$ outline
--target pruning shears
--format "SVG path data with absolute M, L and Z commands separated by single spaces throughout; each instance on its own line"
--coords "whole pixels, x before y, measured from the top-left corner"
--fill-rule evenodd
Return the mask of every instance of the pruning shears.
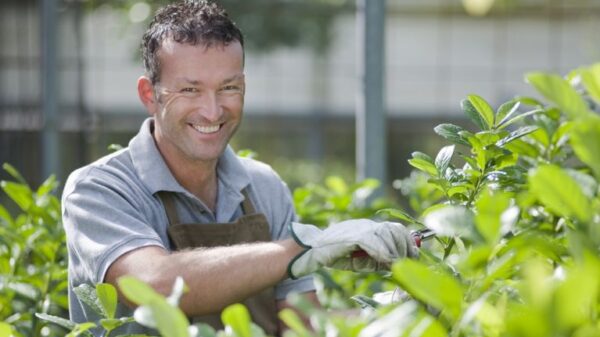
M 435 232 L 428 228 L 424 228 L 426 229 L 415 230 L 410 233 L 413 238 L 417 247 L 420 248 L 423 241 L 426 241 L 434 237 L 435 237 Z
M 423 229 L 411 231 L 411 235 L 415 243 L 416 247 L 420 248 L 423 242 L 435 237 L 435 232 L 428 228 Z M 367 252 L 361 249 L 359 249 L 352 252 L 351 255 L 352 258 L 363 258 L 369 256 Z

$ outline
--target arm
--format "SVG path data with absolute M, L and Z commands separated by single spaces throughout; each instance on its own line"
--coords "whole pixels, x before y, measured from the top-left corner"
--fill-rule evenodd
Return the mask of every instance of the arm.
M 105 281 L 115 285 L 119 277 L 126 275 L 132 275 L 148 283 L 161 294 L 168 295 L 176 277 L 181 275 L 190 289 L 181 299 L 181 308 L 189 316 L 194 316 L 217 312 L 227 306 L 273 285 L 287 277 L 286 271 L 289 261 L 303 249 L 290 239 L 281 241 L 238 245 L 205 249 L 199 249 L 170 253 L 159 247 L 145 247 L 128 252 L 113 262 L 106 273 Z

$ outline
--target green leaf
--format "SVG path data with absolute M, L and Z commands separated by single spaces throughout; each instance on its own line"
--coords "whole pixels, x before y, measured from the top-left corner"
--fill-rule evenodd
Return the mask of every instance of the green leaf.
M 147 305 L 158 298 L 162 299 L 162 297 L 151 287 L 145 283 L 131 276 L 126 276 L 119 278 L 118 283 L 119 289 L 127 299 L 135 304 L 140 305 Z
M 93 335 L 88 331 L 91 329 L 97 326 L 95 325 L 97 324 L 90 322 L 85 322 L 83 323 L 77 324 L 71 332 L 64 337 L 76 337 L 82 335 L 86 337 L 93 337 Z
M 565 169 L 566 172 L 578 183 L 581 188 L 583 193 L 590 199 L 594 198 L 598 190 L 598 182 L 591 176 L 582 172 L 572 169 Z
M 425 315 L 416 322 L 415 326 L 412 330 L 408 336 L 433 337 L 444 337 L 448 335 L 444 327 L 440 322 L 429 315 Z
M 532 158 L 536 158 L 540 153 L 539 149 L 532 145 L 522 140 L 518 139 L 512 141 L 509 143 L 503 145 L 503 148 L 520 155 L 524 155 Z
M 95 312 L 103 318 L 107 318 L 107 314 L 102 304 L 99 299 L 95 288 L 88 284 L 83 283 L 75 288 L 74 287 L 74 291 L 78 299 L 84 303 Z
M 570 85 L 566 80 L 555 74 L 537 73 L 533 72 L 526 75 L 527 82 L 534 86 L 544 97 L 555 104 L 566 114 L 569 119 L 575 119 L 587 116 L 591 113 L 590 112 L 585 102 L 579 94 Z
M 255 151 L 248 149 L 240 149 L 242 150 L 238 150 L 236 154 L 240 157 L 244 158 L 248 158 L 255 159 L 258 157 L 258 153 L 255 152 Z
M 475 203 L 476 208 L 475 223 L 479 233 L 483 236 L 488 243 L 495 244 L 501 236 L 501 219 L 502 213 L 510 206 L 510 196 L 505 193 L 493 193 L 489 189 L 482 194 Z
M 198 330 L 197 329 L 198 332 L 196 336 L 201 337 L 217 337 L 217 333 L 213 327 L 205 323 L 197 323 L 192 326 L 195 326 Z
M 388 208 L 386 209 L 382 209 L 377 211 L 376 214 L 385 214 L 393 218 L 399 219 L 407 222 L 408 223 L 414 224 L 419 223 L 416 219 L 404 211 L 399 209 L 396 209 Z
M 502 155 L 496 158 L 495 159 L 495 165 L 498 170 L 502 169 L 506 167 L 512 166 L 516 164 L 518 160 L 518 155 L 512 153 L 508 154 Z
M 586 197 L 578 183 L 566 172 L 558 166 L 550 165 L 542 165 L 532 172 L 529 176 L 530 191 L 549 209 L 560 216 L 567 217 L 574 217 L 583 222 L 589 222 L 593 214 L 588 198 Z
M 161 295 L 152 299 L 148 305 L 152 311 L 152 315 L 156 324 L 156 328 L 160 332 L 162 336 L 177 337 L 189 337 L 188 330 L 189 322 L 186 316 L 179 308 L 171 306 Z
M 331 190 L 337 194 L 341 195 L 345 195 L 348 191 L 348 186 L 341 177 L 337 176 L 328 176 L 325 181 L 325 185 Z
M 458 194 L 465 195 L 465 196 L 468 195 L 469 190 L 473 187 L 471 186 L 463 184 L 461 185 L 454 185 L 447 190 L 447 194 L 452 197 L 453 196 Z
M 305 325 L 301 318 L 293 310 L 286 308 L 279 312 L 278 316 L 286 325 L 288 327 L 293 331 L 299 336 L 303 337 L 312 335 Z
M 427 155 L 421 152 L 416 151 L 411 154 L 413 158 L 408 160 L 409 164 L 414 167 L 434 177 L 438 175 L 437 169 L 431 158 Z
M 454 152 L 455 147 L 456 146 L 452 145 L 450 146 L 446 146 L 441 149 L 436 157 L 435 161 L 435 165 L 440 175 L 444 175 L 444 174 L 450 163 L 450 161 Z
M 375 308 L 379 307 L 379 303 L 376 301 L 367 296 L 361 295 L 355 295 L 350 298 L 362 307 L 360 308 Z
M 460 145 L 470 146 L 469 142 L 459 134 L 461 132 L 465 130 L 459 126 L 452 124 L 447 123 L 438 125 L 433 130 L 439 135 L 452 142 L 456 144 L 462 144 Z
M 12 225 L 14 221 L 13 221 L 12 217 L 5 207 L 0 204 L 0 224 Z
M 32 192 L 28 186 L 24 184 L 6 181 L 1 181 L 0 185 L 5 192 L 23 211 L 27 212 L 33 204 Z
M 496 146 L 501 147 L 515 140 L 531 133 L 537 130 L 539 128 L 536 126 L 524 126 L 512 132 L 507 136 L 499 140 L 495 143 Z
M 122 145 L 118 144 L 110 144 L 107 149 L 111 152 L 116 152 L 123 149 L 124 147 Z
M 468 166 L 469 167 L 465 167 L 462 169 L 476 169 L 478 166 L 476 159 L 474 158 L 463 155 L 459 156 L 465 161 Z
M 8 173 L 14 178 L 21 184 L 27 185 L 27 183 L 25 179 L 23 177 L 18 171 L 18 170 L 11 165 L 7 163 L 4 163 L 2 167 Z
M 479 240 L 480 238 L 475 229 L 474 216 L 472 212 L 463 206 L 444 206 L 446 207 L 436 209 L 428 213 L 425 217 L 423 222 L 427 227 L 431 229 L 439 236 L 454 236 L 471 239 L 472 240 Z
M 381 184 L 379 180 L 372 178 L 367 178 L 355 184 L 353 184 L 351 189 L 354 193 L 355 192 L 359 190 L 366 190 L 371 191 L 377 189 Z
M 496 114 L 495 121 L 496 119 L 496 125 L 494 126 L 498 127 L 502 125 L 506 120 L 510 119 L 513 114 L 517 111 L 521 104 L 521 102 L 517 100 L 512 100 L 507 102 L 506 102 L 499 107 Z
M 69 320 L 62 317 L 55 316 L 42 313 L 35 313 L 36 314 L 34 315 L 42 320 L 53 323 L 62 327 L 70 331 L 74 329 L 75 328 L 77 324 Z
M 392 273 L 393 277 L 402 287 L 406 291 L 414 297 L 436 308 L 443 310 L 448 313 L 451 318 L 456 319 L 460 316 L 463 298 L 463 291 L 460 284 L 452 277 L 440 271 L 436 272 L 433 271 L 423 264 L 417 261 L 409 259 L 403 259 L 395 263 L 392 268 Z
M 123 320 L 113 318 L 108 318 L 110 319 L 100 319 L 99 323 L 104 329 L 109 331 L 113 330 L 126 323 L 122 321 Z
M 11 337 L 13 336 L 12 329 L 11 325 L 7 323 L 3 322 L 0 322 L 0 337 Z
M 582 81 L 588 93 L 596 102 L 600 104 L 600 63 L 597 63 L 592 66 L 588 68 L 582 70 L 581 73 Z
M 589 118 L 576 122 L 570 132 L 570 142 L 577 157 L 591 168 L 596 178 L 600 180 L 600 119 L 596 118 Z
M 42 184 L 38 189 L 35 194 L 39 197 L 40 197 L 44 196 L 50 193 L 58 187 L 58 181 L 57 183 L 56 178 L 54 175 L 50 175 Z
M 485 123 L 486 129 L 491 129 L 494 124 L 494 112 L 492 108 L 487 101 L 486 101 L 481 97 L 477 95 L 468 95 L 468 99 L 477 112 Z
M 494 131 L 481 131 L 477 133 L 476 132 L 475 136 L 483 147 L 488 147 L 488 146 L 496 143 L 506 132 L 501 132 L 501 133 Z
M 522 104 L 535 107 L 543 107 L 543 103 L 537 99 L 536 99 L 532 97 L 522 96 L 518 96 L 514 98 L 515 101 L 519 101 Z
M 481 326 L 484 332 L 487 331 L 492 331 L 497 332 L 502 330 L 504 322 L 504 318 L 501 312 L 495 307 L 486 301 L 487 295 L 485 295 L 473 302 L 465 312 L 461 320 L 461 327 L 471 325 Z M 490 336 L 496 335 L 496 333 L 484 334 Z M 476 323 L 472 321 L 478 321 Z
M 594 317 L 597 312 L 597 302 L 600 286 L 600 270 L 598 266 L 598 261 L 592 261 L 590 256 L 583 261 L 565 271 L 566 279 L 558 287 L 556 294 L 556 306 L 554 306 L 559 325 L 564 329 L 571 329 L 584 324 L 588 321 L 590 317 Z
M 247 309 L 244 305 L 238 303 L 231 305 L 224 309 L 221 315 L 222 321 L 224 325 L 231 327 L 238 337 L 252 337 L 250 325 L 251 322 L 250 315 Z
M 487 130 L 488 128 L 486 124 L 487 124 L 485 120 L 479 113 L 475 107 L 473 105 L 468 99 L 465 99 L 461 101 L 461 105 L 462 109 L 465 114 L 474 124 L 480 128 L 480 130 Z
M 529 111 L 526 112 L 518 115 L 510 119 L 506 120 L 501 123 L 499 123 L 498 127 L 499 129 L 503 129 L 513 124 L 518 121 L 530 116 L 533 116 L 543 112 L 546 110 L 541 109 L 538 109 Z
M 39 301 L 41 296 L 40 291 L 37 287 L 32 284 L 23 282 L 10 282 L 5 286 L 21 296 L 22 296 L 33 301 Z
M 106 318 L 114 318 L 115 313 L 117 306 L 117 301 L 118 301 L 116 289 L 110 284 L 106 283 L 96 284 L 96 290 L 99 302 L 102 306 L 103 310 L 106 314 Z
M 428 155 L 422 152 L 416 151 L 410 154 L 414 158 L 421 159 L 427 161 L 431 163 L 433 163 L 433 159 Z

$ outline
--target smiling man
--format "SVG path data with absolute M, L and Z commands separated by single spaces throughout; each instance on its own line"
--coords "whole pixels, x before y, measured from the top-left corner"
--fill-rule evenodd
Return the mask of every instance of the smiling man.
M 410 235 L 402 225 L 394 223 L 378 223 L 368 220 L 352 220 L 334 224 L 324 230 L 298 223 L 289 190 L 269 166 L 251 159 L 237 157 L 228 144 L 241 122 L 245 90 L 243 35 L 220 6 L 204 1 L 186 1 L 171 4 L 158 11 L 143 38 L 142 48 L 145 72 L 137 82 L 139 98 L 150 115 L 126 148 L 75 171 L 69 177 L 63 193 L 63 219 L 69 251 L 69 294 L 71 319 L 76 322 L 95 321 L 100 318 L 74 295 L 73 289 L 82 284 L 110 283 L 116 285 L 119 276 L 132 275 L 146 282 L 162 294 L 168 294 L 177 276 L 182 276 L 189 288 L 180 303 L 182 309 L 192 320 L 205 322 L 217 328 L 221 327 L 219 312 L 227 305 L 242 301 L 249 308 L 253 320 L 272 336 L 282 332 L 276 310 L 286 306 L 285 298 L 290 292 L 302 293 L 316 301 L 312 280 L 308 275 L 323 266 L 353 270 L 368 271 L 386 268 L 396 259 L 416 254 Z M 115 317 L 132 316 L 133 306 L 122 298 Z M 155 333 L 137 324 L 128 324 L 116 333 Z M 359 257 L 351 257 L 358 248 L 367 252 Z

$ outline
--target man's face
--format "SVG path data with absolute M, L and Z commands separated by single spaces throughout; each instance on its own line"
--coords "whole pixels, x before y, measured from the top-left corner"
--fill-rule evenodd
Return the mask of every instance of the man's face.
M 168 40 L 163 43 L 159 52 L 160 68 L 160 82 L 155 84 L 156 108 L 151 113 L 155 119 L 154 137 L 163 156 L 172 164 L 195 163 L 199 162 L 214 163 L 223 152 L 229 141 L 239 126 L 242 116 L 245 88 L 242 45 L 238 42 L 233 42 L 228 45 L 214 45 L 210 46 L 181 44 Z

